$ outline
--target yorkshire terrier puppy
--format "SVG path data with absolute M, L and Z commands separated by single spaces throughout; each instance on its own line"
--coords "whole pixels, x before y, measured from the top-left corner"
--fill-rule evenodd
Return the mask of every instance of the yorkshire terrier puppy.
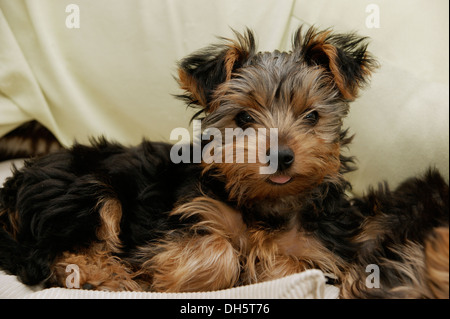
M 367 83 L 377 63 L 367 51 L 367 39 L 353 34 L 334 34 L 330 30 L 300 29 L 294 35 L 292 52 L 258 52 L 251 30 L 192 54 L 179 63 L 179 84 L 185 92 L 180 97 L 200 111 L 195 116 L 208 134 L 192 145 L 175 149 L 173 145 L 146 141 L 135 147 L 125 147 L 99 138 L 91 146 L 75 145 L 70 149 L 29 160 L 6 181 L 0 194 L 0 267 L 29 285 L 67 286 L 67 266 L 76 265 L 81 288 L 103 290 L 142 290 L 166 292 L 210 291 L 274 279 L 313 268 L 332 274 L 343 298 L 448 298 L 449 280 L 448 186 L 438 172 L 430 169 L 423 177 L 409 179 L 392 192 L 385 184 L 361 198 L 348 198 L 346 194 L 350 187 L 343 174 L 353 169 L 352 158 L 342 155 L 340 151 L 352 141 L 341 125 L 349 110 L 349 104 Z M 368 270 L 370 264 L 379 267 L 379 286 L 367 285 Z M 252 151 L 257 156 L 260 161 L 250 160 Z M 201 159 L 195 159 L 200 149 Z M 187 154 L 187 160 L 178 160 Z M 242 154 L 245 160 L 236 160 Z

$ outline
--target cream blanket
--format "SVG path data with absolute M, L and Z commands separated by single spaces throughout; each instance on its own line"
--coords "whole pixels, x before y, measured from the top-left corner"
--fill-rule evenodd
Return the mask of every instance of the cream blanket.
M 92 291 L 77 289 L 55 288 L 43 289 L 40 287 L 29 287 L 20 283 L 15 276 L 6 275 L 5 273 L 0 271 L 0 299 L 4 298 L 51 299 L 164 299 L 271 299 L 321 299 L 325 298 L 329 299 L 338 297 L 339 291 L 336 287 L 330 286 L 325 284 L 325 278 L 322 272 L 318 270 L 310 270 L 296 274 L 272 281 L 229 289 L 212 292 L 190 293 L 160 293 L 138 292 L 114 292 Z

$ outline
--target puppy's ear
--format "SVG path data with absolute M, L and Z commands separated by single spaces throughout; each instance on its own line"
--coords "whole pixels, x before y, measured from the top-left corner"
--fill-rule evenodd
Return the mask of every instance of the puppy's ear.
M 294 37 L 293 46 L 294 53 L 298 54 L 301 61 L 305 61 L 309 65 L 317 65 L 323 67 L 326 71 L 331 73 L 334 82 L 344 99 L 353 100 L 358 96 L 358 90 L 364 86 L 370 78 L 371 74 L 378 66 L 377 62 L 367 51 L 368 39 L 364 37 L 360 37 L 353 33 L 347 34 L 334 34 L 329 30 L 322 31 L 318 32 L 314 27 L 309 28 L 304 35 L 300 26 Z
M 185 94 L 177 96 L 184 100 L 191 106 L 200 106 L 202 109 L 194 118 L 204 111 L 209 113 L 214 92 L 219 85 L 231 79 L 235 71 L 244 65 L 247 60 L 255 54 L 256 48 L 254 37 L 251 31 L 247 29 L 245 34 L 243 35 L 233 30 L 236 36 L 236 40 L 224 39 L 224 43 L 210 46 L 204 49 L 194 53 L 180 61 L 178 65 L 178 81 L 181 88 L 185 90 Z

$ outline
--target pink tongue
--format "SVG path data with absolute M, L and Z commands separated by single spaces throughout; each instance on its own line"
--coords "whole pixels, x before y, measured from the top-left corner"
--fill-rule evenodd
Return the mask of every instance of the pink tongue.
M 273 183 L 280 184 L 284 184 L 291 180 L 291 178 L 290 176 L 282 175 L 278 175 L 270 177 L 270 179 Z

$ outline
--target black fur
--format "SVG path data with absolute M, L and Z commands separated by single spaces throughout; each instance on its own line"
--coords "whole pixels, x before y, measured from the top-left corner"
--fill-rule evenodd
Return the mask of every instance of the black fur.
M 18 275 L 25 284 L 37 284 L 49 276 L 49 267 L 54 258 L 64 251 L 71 251 L 88 246 L 97 240 L 95 231 L 99 226 L 99 217 L 94 208 L 102 198 L 116 198 L 120 200 L 124 212 L 121 224 L 121 237 L 125 251 L 130 251 L 138 245 L 144 245 L 161 233 L 181 226 L 166 216 L 178 201 L 191 192 L 197 183 L 199 167 L 172 163 L 169 158 L 169 144 L 144 142 L 138 147 L 128 148 L 113 143 L 109 143 L 102 139 L 93 143 L 92 147 L 76 145 L 70 150 L 65 150 L 34 160 L 26 161 L 25 166 L 6 181 L 0 195 L 0 212 L 19 212 L 20 225 L 15 241 L 4 230 L 11 230 L 7 213 L 0 216 L 1 223 L 5 228 L 0 230 L 3 239 L 0 243 L 1 268 Z

